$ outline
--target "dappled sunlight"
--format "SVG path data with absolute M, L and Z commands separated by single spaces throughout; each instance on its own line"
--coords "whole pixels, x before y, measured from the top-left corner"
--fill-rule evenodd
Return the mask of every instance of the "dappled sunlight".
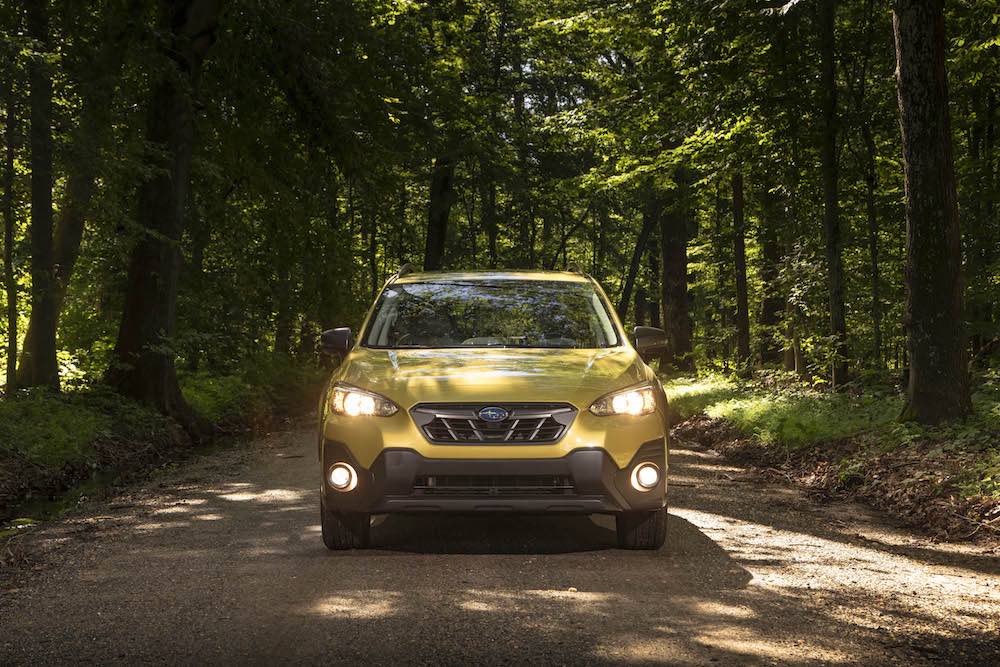
M 388 616 L 393 613 L 398 601 L 403 596 L 399 593 L 375 590 L 361 591 L 351 594 L 341 594 L 324 598 L 309 608 L 309 613 L 321 616 L 329 616 L 342 618 L 371 620 Z
M 230 493 L 224 493 L 218 494 L 218 497 L 228 501 L 241 502 L 254 501 L 268 503 L 277 503 L 297 501 L 303 500 L 306 494 L 302 491 L 283 489 L 271 489 L 257 492 L 249 491 Z
M 137 531 L 154 531 L 161 530 L 165 528 L 183 528 L 191 525 L 190 521 L 174 521 L 170 522 L 147 522 L 139 523 L 134 526 Z
M 671 490 L 667 545 L 656 552 L 628 552 L 615 548 L 614 518 L 606 516 L 425 515 L 376 517 L 370 550 L 330 553 L 322 546 L 312 460 L 267 458 L 269 468 L 232 483 L 209 482 L 180 491 L 168 486 L 160 499 L 123 504 L 121 514 L 71 522 L 50 538 L 96 550 L 92 558 L 76 558 L 75 573 L 30 601 L 46 618 L 71 604 L 83 605 L 101 632 L 126 636 L 150 613 L 150 599 L 163 610 L 206 609 L 217 618 L 218 631 L 252 653 L 286 661 L 317 662 L 329 656 L 328 646 L 316 644 L 315 637 L 331 637 L 348 661 L 408 662 L 425 646 L 461 646 L 460 653 L 441 654 L 444 662 L 483 663 L 495 658 L 496 646 L 508 646 L 526 661 L 548 662 L 572 649 L 573 660 L 684 665 L 762 663 L 879 663 L 885 642 L 918 643 L 939 649 L 995 641 L 1000 590 L 997 580 L 974 575 L 991 567 L 982 556 L 947 554 L 943 545 L 913 545 L 850 505 L 834 510 L 808 505 L 790 488 L 746 477 L 744 471 L 703 454 L 677 450 L 672 460 L 672 480 L 684 482 Z M 168 617 L 139 624 L 146 641 L 170 643 L 184 626 Z M 126 530 L 121 541 L 91 541 L 101 531 Z M 129 574 L 152 566 L 157 576 L 136 579 Z M 304 435 L 301 449 L 311 451 L 315 441 Z

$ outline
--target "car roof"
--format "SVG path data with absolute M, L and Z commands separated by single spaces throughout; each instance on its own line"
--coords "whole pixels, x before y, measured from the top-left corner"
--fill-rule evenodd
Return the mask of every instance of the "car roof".
M 589 282 L 589 278 L 582 273 L 564 271 L 523 270 L 499 271 L 495 270 L 485 270 L 481 271 L 451 272 L 436 271 L 416 273 L 409 273 L 398 278 L 393 282 L 403 284 L 442 281 L 496 281 L 503 280 L 546 281 L 584 283 Z

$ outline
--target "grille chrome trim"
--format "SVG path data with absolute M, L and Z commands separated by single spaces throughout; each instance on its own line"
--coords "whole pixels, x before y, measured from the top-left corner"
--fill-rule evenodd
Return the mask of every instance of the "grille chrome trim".
M 433 444 L 507 444 L 518 445 L 551 444 L 559 441 L 573 422 L 578 410 L 571 405 L 563 403 L 501 403 L 437 404 L 429 403 L 416 405 L 410 410 L 411 416 L 427 440 Z M 509 411 L 509 418 L 501 422 L 489 422 L 478 418 L 478 411 L 487 406 L 499 406 Z

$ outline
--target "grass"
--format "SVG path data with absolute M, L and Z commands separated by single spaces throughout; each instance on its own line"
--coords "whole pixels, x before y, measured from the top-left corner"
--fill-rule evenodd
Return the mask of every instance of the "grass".
M 897 450 L 917 452 L 928 458 L 959 458 L 973 462 L 962 473 L 959 484 L 963 495 L 1000 497 L 1000 373 L 995 371 L 976 378 L 973 400 L 975 411 L 970 418 L 936 427 L 927 427 L 914 423 L 897 421 L 903 406 L 903 397 L 885 390 L 868 390 L 859 394 L 820 391 L 803 387 L 790 378 L 769 378 L 746 381 L 719 376 L 670 379 L 665 386 L 675 416 L 683 420 L 700 413 L 722 420 L 773 449 L 799 454 L 820 453 L 832 443 L 851 439 L 856 451 L 841 463 L 847 476 L 860 465 L 859 461 Z
M 58 395 L 45 391 L 20 392 L 17 396 L 0 402 L 0 449 L 15 453 L 36 466 L 53 469 L 92 463 L 95 443 L 102 437 L 132 439 L 145 438 L 164 427 L 165 419 L 152 411 L 120 397 L 102 387 Z
M 0 513 L 5 514 L 28 499 L 53 504 L 45 498 L 58 497 L 55 503 L 72 502 L 76 496 L 113 484 L 117 477 L 169 461 L 186 442 L 178 426 L 171 419 L 119 395 L 100 385 L 79 385 L 58 394 L 45 390 L 26 390 L 0 400 Z M 247 361 L 239 372 L 219 375 L 200 373 L 181 375 L 180 380 L 184 396 L 195 411 L 226 433 L 235 424 L 239 431 L 268 424 L 273 416 L 300 415 L 313 410 L 324 372 L 269 355 Z

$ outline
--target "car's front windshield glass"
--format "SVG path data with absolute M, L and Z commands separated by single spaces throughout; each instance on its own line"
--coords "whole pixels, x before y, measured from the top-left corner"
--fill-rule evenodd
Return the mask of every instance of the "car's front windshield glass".
M 606 307 L 591 283 L 578 282 L 526 280 L 489 280 L 445 281 L 392 284 L 382 294 L 368 328 L 364 345 L 375 348 L 523 347 L 528 348 L 604 348 L 619 345 L 619 338 Z

